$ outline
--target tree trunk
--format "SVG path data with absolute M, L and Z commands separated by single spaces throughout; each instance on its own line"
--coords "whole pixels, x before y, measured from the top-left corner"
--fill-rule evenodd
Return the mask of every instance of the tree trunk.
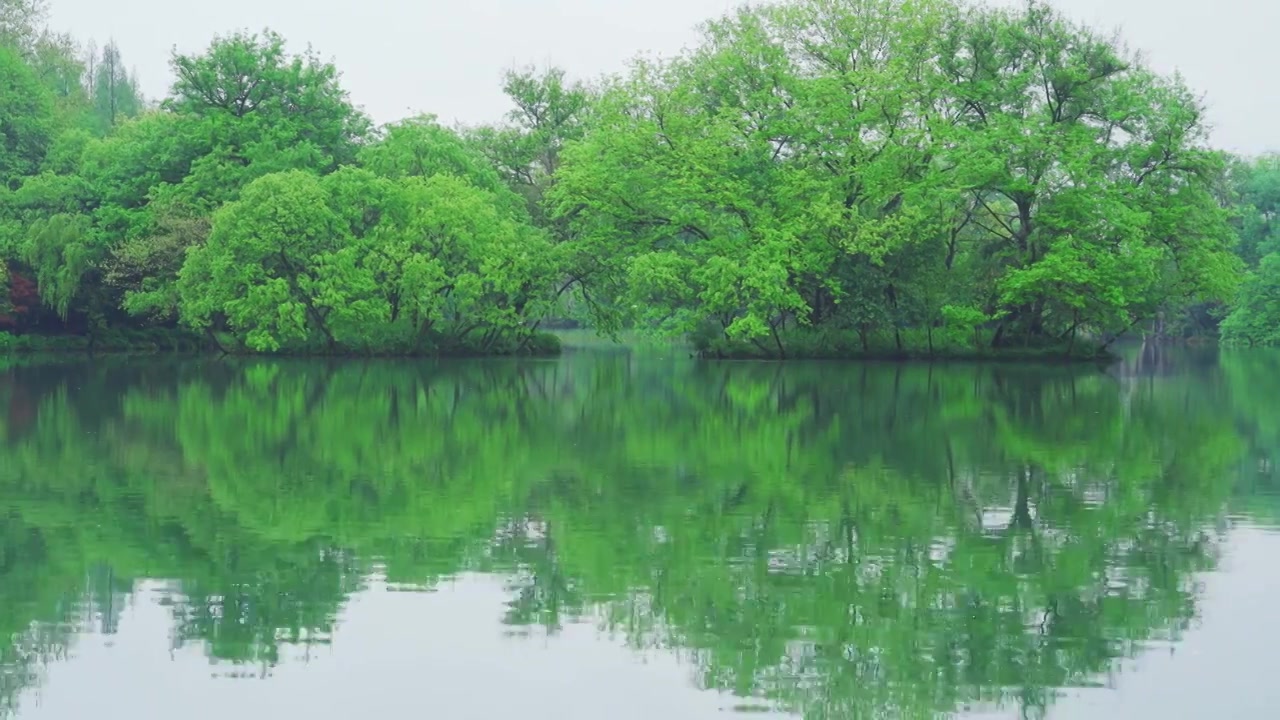
M 215 333 L 213 332 L 212 327 L 206 327 L 205 329 L 206 337 L 219 352 L 220 354 L 225 355 L 229 354 L 226 349 L 222 346 Z
M 777 329 L 778 321 L 770 322 L 770 330 L 778 353 L 779 359 L 784 359 L 787 357 Z
M 1066 352 L 1067 358 L 1071 356 L 1073 352 L 1076 340 L 1079 321 L 1079 312 L 1078 310 L 1073 313 L 1073 324 L 1069 332 L 1069 339 Z

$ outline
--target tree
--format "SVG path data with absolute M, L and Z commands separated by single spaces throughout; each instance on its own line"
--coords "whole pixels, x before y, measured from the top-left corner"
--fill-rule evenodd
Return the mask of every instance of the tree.
M 81 299 L 86 289 L 94 287 L 94 282 L 86 280 L 86 275 L 95 273 L 103 250 L 86 215 L 60 213 L 34 223 L 30 229 L 23 259 L 25 263 L 36 270 L 41 298 L 65 320 L 70 315 L 74 302 Z M 101 308 L 90 302 L 90 312 L 101 313 Z
M 357 149 L 369 131 L 369 120 L 349 102 L 348 94 L 339 85 L 339 74 L 332 64 L 323 63 L 312 53 L 289 56 L 279 35 L 265 30 L 261 35 L 240 33 L 217 38 L 203 55 L 173 54 L 172 68 L 176 78 L 165 106 L 177 113 L 202 118 L 214 135 L 222 161 L 246 165 L 256 162 L 274 162 L 277 170 L 287 169 L 280 162 L 296 164 L 305 158 L 306 166 L 325 173 L 354 160 Z M 289 157 L 270 161 L 270 155 Z
M 114 41 L 110 41 L 102 48 L 101 57 L 93 60 L 93 69 L 88 72 L 91 84 L 90 93 L 94 107 L 94 114 L 105 129 L 113 128 L 123 120 L 137 115 L 143 109 L 143 102 L 138 90 L 136 81 L 128 72 L 124 66 L 120 51 Z
M 53 103 L 46 89 L 40 85 L 30 68 L 16 52 L 0 45 L 0 187 L 15 189 L 20 178 L 36 173 L 54 135 Z
M 421 116 L 390 124 L 383 128 L 379 138 L 361 150 L 359 157 L 359 165 L 387 178 L 428 177 L 439 174 L 452 175 L 493 194 L 507 213 L 515 217 L 528 217 L 522 201 L 503 181 L 494 165 L 476 148 L 468 144 L 459 134 L 440 125 L 434 116 Z
M 1082 325 L 1110 338 L 1154 314 L 1161 305 L 1229 295 L 1234 271 L 1229 257 L 1230 233 L 1210 190 L 1218 158 L 1204 147 L 1203 111 L 1181 82 L 1158 77 L 1118 51 L 1117 44 L 1063 19 L 1047 6 L 1035 2 L 1020 12 L 974 11 L 946 40 L 947 71 L 959 102 L 955 137 L 957 170 L 974 189 L 978 205 L 970 226 L 981 231 L 976 251 L 1005 268 L 987 309 L 1001 318 L 996 343 L 1073 336 Z
M 73 133 L 64 134 L 51 150 L 46 172 L 27 179 L 14 197 L 17 216 L 26 229 L 16 245 L 25 248 L 21 253 L 40 279 L 42 297 L 64 317 L 90 314 L 108 323 L 126 322 L 125 301 L 130 293 L 145 289 L 170 295 L 185 248 L 169 248 L 170 252 L 158 251 L 173 239 L 196 240 L 196 235 L 171 233 L 159 242 L 152 237 L 165 232 L 162 223 L 181 212 L 165 200 L 165 185 L 183 181 L 199 151 L 199 137 L 188 134 L 190 123 L 168 113 L 153 113 L 125 123 L 113 134 L 100 140 Z M 145 304 L 134 305 L 137 315 L 165 320 L 173 314 Z M 146 273 L 146 280 L 122 269 L 131 265 Z M 145 259 L 154 250 L 158 256 Z
M 1013 11 L 963 7 L 944 0 L 801 0 L 787 4 L 745 9 L 705 26 L 701 46 L 674 60 L 638 64 L 630 76 L 609 89 L 582 140 L 568 147 L 552 194 L 559 217 L 572 225 L 584 293 L 595 298 L 597 324 L 607 329 L 626 321 L 627 307 L 647 309 L 636 321 L 680 332 L 717 325 L 734 353 L 786 355 L 789 341 L 802 353 L 833 352 L 843 336 L 856 333 L 862 352 L 936 352 L 931 335 L 947 305 L 974 308 L 995 322 L 991 345 L 1051 347 L 1069 354 L 1088 351 L 1076 337 L 1087 333 L 1096 349 L 1158 312 L 1230 296 L 1240 270 L 1230 250 L 1234 238 L 1216 192 L 1223 171 L 1221 155 L 1207 148 L 1201 106 L 1180 81 L 1152 74 L 1111 40 L 1066 20 L 1041 2 Z M 722 352 L 707 345 L 717 333 L 697 333 L 703 352 Z
M 454 131 L 427 114 L 376 129 L 343 89 L 337 69 L 310 50 L 294 54 L 272 30 L 221 35 L 200 52 L 172 54 L 174 83 L 160 107 L 146 108 L 114 42 L 83 52 L 70 38 L 44 28 L 42 1 L 0 0 L 0 167 L 0 258 L 45 283 L 40 295 L 77 329 L 90 315 L 111 326 L 231 328 L 263 349 L 502 347 L 529 341 L 542 317 L 585 319 L 606 335 L 631 327 L 690 339 L 702 355 L 792 357 L 1060 354 L 1093 358 L 1135 328 L 1165 334 L 1191 317 L 1211 330 L 1242 277 L 1277 247 L 1272 221 L 1280 196 L 1274 157 L 1240 162 L 1208 147 L 1201 100 L 1177 78 L 1156 74 L 1120 44 L 1034 0 L 1017 9 L 995 9 L 958 0 L 797 0 L 742 8 L 702 25 L 700 43 L 672 58 L 638 62 L 624 75 L 589 84 L 571 80 L 563 70 L 512 70 L 502 80 L 513 109 L 497 124 Z M 251 312 L 231 322 L 225 308 L 247 288 L 210 279 L 208 261 L 280 245 L 236 218 L 276 211 L 264 195 L 226 215 L 222 232 L 213 217 L 240 201 L 246 188 L 272 175 L 285 193 L 326 198 L 298 241 L 295 284 L 328 283 L 326 309 L 316 287 L 287 295 L 306 310 L 298 322 L 258 330 Z M 179 273 L 190 257 L 200 290 L 179 288 Z M 221 250 L 202 253 L 212 234 Z
M 241 198 L 216 213 L 208 241 L 188 254 L 178 285 L 182 318 L 187 324 L 206 330 L 223 322 L 252 350 L 398 351 L 417 352 L 492 351 L 500 344 L 509 351 L 522 350 L 531 339 L 531 325 L 546 312 L 556 276 L 555 258 L 544 236 L 512 213 L 495 194 L 449 172 L 390 178 L 350 167 L 322 178 L 298 171 L 268 175 L 250 184 Z
M 333 329 L 334 315 L 353 310 L 356 298 L 347 287 L 333 287 L 330 269 L 351 269 L 342 252 L 348 244 L 318 177 L 299 170 L 265 176 L 247 186 L 241 199 L 218 211 L 207 244 L 192 251 L 179 276 L 179 289 L 183 314 L 189 324 L 207 328 L 215 313 L 225 315 L 229 327 L 242 335 L 247 346 L 255 350 L 278 350 L 288 345 L 304 345 L 321 337 L 330 348 L 338 342 Z
M 508 71 L 504 76 L 503 90 L 515 107 L 507 113 L 506 124 L 473 128 L 468 134 L 469 139 L 481 149 L 494 167 L 498 168 L 509 185 L 527 199 L 531 214 L 542 227 L 550 223 L 543 201 L 547 190 L 553 183 L 560 166 L 560 156 L 566 144 L 582 137 L 594 98 L 593 91 L 581 84 L 570 82 L 561 68 L 552 68 L 540 73 L 530 69 Z
M 820 324 L 850 328 L 887 318 L 895 294 L 887 285 L 866 286 L 898 249 L 935 234 L 922 211 L 929 167 L 920 141 L 920 117 L 903 110 L 904 98 L 929 96 L 929 77 L 918 77 L 926 63 L 919 50 L 940 20 L 937 4 L 909 13 L 889 2 L 842 6 L 814 3 L 745 10 L 707 26 L 703 47 L 670 63 L 639 66 L 631 79 L 610 89 L 585 140 L 569 149 L 555 194 L 560 214 L 575 223 L 575 243 L 584 250 L 582 275 L 588 294 L 607 297 L 616 311 L 662 292 L 642 286 L 654 265 L 646 261 L 631 269 L 602 266 L 600 258 L 641 256 L 647 251 L 692 255 L 684 266 L 695 276 L 670 279 L 693 290 L 678 308 L 654 307 L 654 312 L 681 319 L 669 328 L 682 333 L 709 320 L 730 338 L 756 344 L 762 353 L 783 354 L 785 329 Z M 858 47 L 863 35 L 880 38 L 902 54 Z M 611 238 L 637 243 L 620 252 L 592 247 Z M 843 53 L 859 70 L 843 69 L 835 59 Z M 641 297 L 622 299 L 626 286 L 640 290 Z M 829 40 L 830 48 L 810 43 L 810 35 Z M 846 307 L 857 316 L 835 317 Z
M 147 235 L 129 238 L 114 248 L 104 263 L 104 284 L 123 294 L 122 306 L 129 314 L 167 323 L 177 319 L 179 302 L 176 280 L 179 271 L 186 259 L 188 250 L 202 245 L 210 234 L 209 218 L 189 215 L 176 208 L 167 208 L 155 218 L 155 230 Z
M 1270 253 L 1263 258 L 1256 269 L 1249 274 L 1241 286 L 1240 292 L 1231 312 L 1222 323 L 1222 334 L 1224 340 L 1252 345 L 1280 345 L 1280 253 Z
M 1238 214 L 1240 243 L 1238 253 L 1249 268 L 1256 267 L 1267 254 L 1280 251 L 1280 155 L 1266 155 L 1249 161 L 1237 161 L 1231 168 L 1232 195 L 1229 199 Z
M 77 310 L 66 303 L 92 300 L 94 314 L 111 322 L 174 324 L 178 305 L 177 277 L 189 249 L 204 242 L 212 212 L 239 197 L 241 189 L 258 177 L 294 169 L 326 173 L 353 161 L 369 123 L 349 102 L 334 68 L 310 55 L 287 55 L 280 37 L 269 32 L 263 36 L 237 35 L 217 39 L 203 55 L 174 55 L 173 64 L 177 80 L 163 109 L 139 114 L 143 104 L 113 42 L 93 55 L 90 83 L 94 121 L 88 124 L 104 137 L 96 141 L 68 132 L 47 165 L 45 179 L 26 181 L 45 199 L 22 201 L 30 236 L 28 257 L 38 261 L 37 276 L 55 285 L 42 295 L 66 318 Z M 51 219 L 59 213 L 78 218 L 73 225 Z M 34 174 L 37 151 L 20 171 Z M 53 191 L 68 193 L 63 201 L 54 201 Z M 69 253 L 69 248 L 91 248 L 89 252 Z
M 43 30 L 48 11 L 47 0 L 0 0 L 0 46 L 6 46 L 25 52 L 34 48 Z

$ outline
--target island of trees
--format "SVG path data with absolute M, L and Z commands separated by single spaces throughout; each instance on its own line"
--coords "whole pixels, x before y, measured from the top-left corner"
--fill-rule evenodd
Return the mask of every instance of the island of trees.
M 1113 38 L 1071 21 L 1039 1 L 1008 11 L 951 0 L 795 0 L 744 9 L 705 24 L 699 45 L 673 58 L 635 62 L 622 76 L 572 83 L 562 70 L 510 72 L 503 85 L 514 109 L 493 126 L 449 127 L 426 115 L 378 127 L 349 100 L 336 69 L 312 53 L 292 54 L 272 31 L 220 35 L 203 53 L 172 56 L 173 85 L 162 101 L 142 98 L 117 46 L 85 47 L 45 26 L 41 0 L 0 0 L 0 278 L 0 348 L 208 347 L 265 353 L 478 354 L 548 353 L 559 345 L 545 329 L 568 321 L 610 336 L 630 327 L 688 340 L 706 357 L 772 357 L 1096 355 L 1126 333 L 1222 338 L 1251 344 L 1280 343 L 1280 243 L 1272 226 L 1280 199 L 1280 159 L 1234 157 L 1209 145 L 1202 101 L 1177 78 L 1156 74 Z

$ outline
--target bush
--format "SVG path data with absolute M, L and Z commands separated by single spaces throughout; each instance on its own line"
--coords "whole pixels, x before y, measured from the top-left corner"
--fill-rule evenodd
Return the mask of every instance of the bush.
M 536 356 L 554 356 L 559 355 L 562 351 L 562 343 L 560 337 L 552 333 L 546 332 L 537 332 L 531 336 L 526 345 L 525 354 Z
M 1065 343 L 1030 347 L 991 347 L 978 331 L 964 323 L 950 327 L 901 329 L 896 335 L 891 331 L 868 332 L 865 336 L 855 331 L 803 328 L 780 331 L 781 353 L 772 337 L 754 340 L 728 339 L 721 333 L 695 333 L 689 338 L 699 357 L 722 359 L 789 359 L 988 360 L 1085 361 L 1108 357 L 1097 346 L 1079 342 L 1071 349 Z
M 195 353 L 208 349 L 210 345 L 202 336 L 183 330 L 159 328 L 141 329 L 110 329 L 91 338 L 84 335 L 49 335 L 0 333 L 0 352 L 19 353 L 81 353 L 172 352 Z
M 405 357 L 450 357 L 553 356 L 560 354 L 562 349 L 560 338 L 551 333 L 537 331 L 522 337 L 507 332 L 489 340 L 481 333 L 474 333 L 460 340 L 441 336 L 429 335 L 412 347 L 401 341 L 388 341 L 384 344 L 370 343 L 355 347 L 347 346 L 334 347 L 318 338 L 274 352 L 261 352 L 246 347 L 235 335 L 218 333 L 218 343 L 222 349 L 231 354 L 287 356 L 292 357 L 327 356 Z

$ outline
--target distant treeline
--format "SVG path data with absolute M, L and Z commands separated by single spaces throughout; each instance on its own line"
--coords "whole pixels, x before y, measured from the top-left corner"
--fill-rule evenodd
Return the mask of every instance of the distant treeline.
M 1221 337 L 1248 343 L 1280 343 L 1280 245 L 1271 224 L 1280 198 L 1280 160 L 1235 158 L 1208 146 L 1202 104 L 1180 80 L 1154 73 L 1118 44 L 1036 2 L 1012 11 L 941 0 L 798 0 L 744 9 L 704 25 L 701 44 L 677 57 L 635 63 L 624 76 L 574 84 L 562 70 L 510 72 L 503 85 L 514 109 L 491 126 L 447 128 L 428 115 L 376 128 L 341 88 L 338 71 L 312 54 L 291 54 L 271 31 L 218 36 L 203 54 L 173 56 L 171 92 L 159 103 L 143 99 L 115 44 L 86 48 L 45 28 L 40 0 L 0 0 L 0 256 L 9 291 L 0 291 L 0 347 L 206 346 L 257 353 L 550 353 L 558 346 L 544 329 L 584 324 L 608 335 L 632 327 L 690 339 L 704 356 L 775 356 L 1095 354 L 1124 333 Z

